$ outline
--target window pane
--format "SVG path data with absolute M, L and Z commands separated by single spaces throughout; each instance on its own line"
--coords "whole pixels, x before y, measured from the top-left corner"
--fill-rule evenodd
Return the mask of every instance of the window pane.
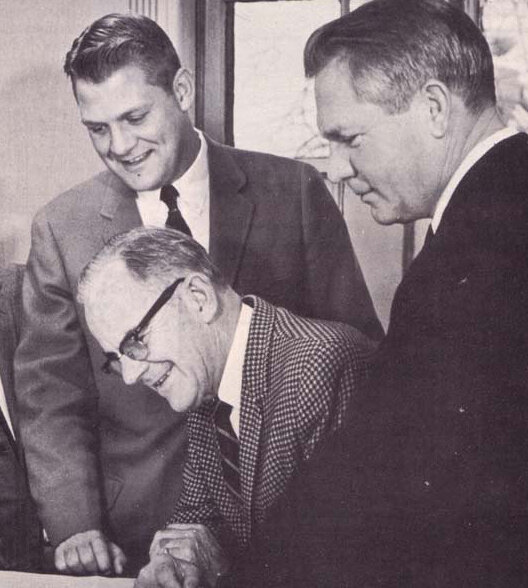
M 524 0 L 487 0 L 483 6 L 482 21 L 484 33 L 491 47 L 495 66 L 497 96 L 499 108 L 504 121 L 511 126 L 528 131 L 528 2 Z
M 312 84 L 304 78 L 302 55 L 305 43 L 311 33 L 322 24 L 340 16 L 340 4 L 338 0 L 299 0 L 269 2 L 235 3 L 234 141 L 237 147 L 272 153 L 292 157 L 327 157 L 329 148 L 317 131 Z

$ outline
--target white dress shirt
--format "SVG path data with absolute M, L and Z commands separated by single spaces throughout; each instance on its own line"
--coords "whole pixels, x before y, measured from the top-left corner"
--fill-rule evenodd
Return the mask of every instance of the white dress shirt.
M 455 172 L 446 186 L 437 203 L 431 223 L 432 230 L 435 234 L 437 230 L 445 210 L 455 190 L 465 175 L 474 165 L 480 159 L 492 148 L 500 142 L 518 133 L 517 130 L 510 128 L 503 128 L 475 145 L 473 149 L 468 153 Z
M 239 436 L 240 420 L 240 410 L 242 386 L 242 380 L 244 361 L 248 340 L 250 326 L 253 310 L 249 305 L 242 303 L 239 317 L 232 344 L 230 349 L 222 376 L 218 391 L 218 395 L 219 399 L 232 406 L 232 410 L 230 414 L 230 421 L 237 436 Z
M 15 436 L 7 405 L 5 394 L 2 384 L 1 377 L 0 379 L 0 409 L 5 419 L 13 437 L 15 440 Z
M 200 139 L 200 148 L 196 158 L 186 172 L 172 184 L 179 191 L 178 208 L 190 229 L 194 239 L 209 252 L 209 233 L 210 229 L 209 214 L 210 195 L 207 144 L 201 131 L 195 129 Z M 160 200 L 160 189 L 137 192 L 137 206 L 144 226 L 164 227 L 168 216 L 168 206 Z

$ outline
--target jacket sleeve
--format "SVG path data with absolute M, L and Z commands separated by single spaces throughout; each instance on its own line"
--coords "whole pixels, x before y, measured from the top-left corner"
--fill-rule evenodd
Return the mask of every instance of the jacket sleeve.
M 207 455 L 207 448 L 202 446 L 200 429 L 204 426 L 204 421 L 200 422 L 200 417 L 190 413 L 188 423 L 189 445 L 187 459 L 185 463 L 183 475 L 183 489 L 172 515 L 167 524 L 201 524 L 206 526 L 215 536 L 226 552 L 232 555 L 236 552 L 238 548 L 236 539 L 219 510 L 209 490 L 209 485 L 206 479 L 207 473 L 197 462 L 197 456 L 203 461 L 203 454 Z
M 188 459 L 184 467 L 183 481 L 184 480 L 183 490 L 168 524 L 201 524 L 206 526 L 216 535 L 218 535 L 221 517 L 216 507 L 207 490 L 207 487 L 203 478 L 203 473 L 193 466 L 191 459 Z
M 80 326 L 73 297 L 74 287 L 68 281 L 54 234 L 45 216 L 42 212 L 34 221 L 32 229 L 32 245 L 23 287 L 23 320 L 20 344 L 15 359 L 15 374 L 20 416 L 21 435 L 24 443 L 30 484 L 44 526 L 52 544 L 56 545 L 73 534 L 90 529 L 101 528 L 101 508 L 98 482 L 96 404 L 97 398 L 86 342 Z
M 308 316 L 347 323 L 355 327 L 373 340 L 380 340 L 383 336 L 383 329 L 377 316 L 358 261 L 354 252 L 345 222 L 327 189 L 321 176 L 311 166 L 303 166 L 302 185 L 302 218 L 305 255 L 305 280 L 309 309 Z

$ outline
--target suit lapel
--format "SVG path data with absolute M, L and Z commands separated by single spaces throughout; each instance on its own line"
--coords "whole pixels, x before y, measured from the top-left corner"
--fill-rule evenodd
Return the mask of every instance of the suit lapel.
M 240 433 L 240 453 L 239 457 L 241 477 L 241 489 L 247 516 L 247 537 L 251 537 L 253 517 L 252 514 L 254 510 L 253 506 L 256 476 L 262 425 L 262 414 L 260 406 L 259 406 L 243 384 L 242 395 L 243 393 L 244 414 L 243 421 L 241 417 L 242 427 Z
M 106 244 L 113 236 L 127 231 L 131 229 L 142 225 L 142 221 L 139 212 L 136 201 L 137 197 L 136 193 L 128 187 L 116 177 L 110 176 L 110 180 L 105 187 L 105 193 L 100 213 L 105 220 L 103 228 L 103 239 Z
M 248 514 L 248 522 L 247 537 L 250 537 L 254 520 L 255 506 L 259 499 L 258 490 L 256 486 L 257 470 L 262 449 L 261 445 L 263 421 L 263 403 L 266 398 L 269 384 L 268 377 L 268 362 L 274 319 L 273 310 L 258 299 L 253 297 L 254 307 L 244 364 L 242 384 L 242 390 L 240 442 L 240 462 L 242 493 Z
M 235 283 L 241 258 L 244 251 L 254 209 L 254 203 L 247 195 L 240 193 L 246 182 L 246 177 L 235 161 L 229 149 L 207 139 L 210 180 L 210 255 L 230 284 Z

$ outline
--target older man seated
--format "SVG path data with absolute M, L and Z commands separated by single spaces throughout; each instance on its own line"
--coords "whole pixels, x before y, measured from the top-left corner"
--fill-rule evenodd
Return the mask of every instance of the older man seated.
M 79 300 L 84 306 L 88 327 L 102 346 L 106 359 L 102 369 L 120 374 L 127 385 L 141 381 L 166 399 L 176 412 L 189 412 L 188 427 L 189 445 L 184 477 L 184 489 L 167 528 L 157 534 L 151 548 L 151 562 L 140 574 L 138 586 L 158 585 L 160 576 L 172 575 L 174 584 L 195 578 L 198 583 L 213 585 L 245 545 L 302 462 L 309 459 L 324 437 L 341 427 L 355 390 L 365 381 L 373 345 L 353 327 L 299 318 L 282 308 L 276 308 L 255 296 L 240 297 L 231 289 L 198 243 L 182 233 L 169 229 L 139 228 L 111 240 L 86 268 L 79 283 Z

